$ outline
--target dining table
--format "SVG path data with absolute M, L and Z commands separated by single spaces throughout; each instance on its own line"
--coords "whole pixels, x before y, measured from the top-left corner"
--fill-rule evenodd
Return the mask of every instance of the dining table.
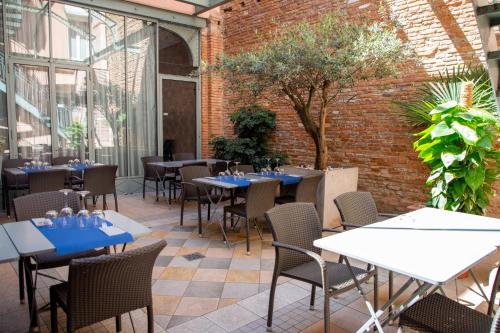
M 33 296 L 36 289 L 36 281 L 32 280 L 31 272 L 28 267 L 32 257 L 50 253 L 56 253 L 56 255 L 65 255 L 75 252 L 85 251 L 100 247 L 108 247 L 123 244 L 123 251 L 127 242 L 132 242 L 141 237 L 151 233 L 151 229 L 117 212 L 110 210 L 104 210 L 104 222 L 110 230 L 120 233 L 115 235 L 106 231 L 94 231 L 86 227 L 79 228 L 68 227 L 63 224 L 57 224 L 57 228 L 49 226 L 36 226 L 34 220 L 6 223 L 0 226 L 0 262 L 22 260 L 25 268 L 26 286 L 32 286 L 27 288 L 28 301 L 31 321 L 31 327 L 38 327 L 36 300 Z M 79 219 L 74 216 L 70 219 Z M 63 216 L 57 219 L 65 219 Z
M 384 332 L 383 327 L 397 318 L 400 313 L 425 295 L 442 289 L 442 286 L 467 271 L 497 250 L 500 245 L 500 219 L 431 208 L 423 208 L 390 219 L 322 238 L 314 241 L 315 247 L 342 255 L 349 269 L 354 282 L 370 314 L 370 319 L 356 332 L 365 332 L 375 326 L 379 332 Z M 351 258 L 407 277 L 406 281 L 380 309 L 374 309 L 354 274 L 350 262 Z M 394 307 L 398 299 L 403 299 L 399 306 Z M 416 289 L 411 289 L 416 283 Z

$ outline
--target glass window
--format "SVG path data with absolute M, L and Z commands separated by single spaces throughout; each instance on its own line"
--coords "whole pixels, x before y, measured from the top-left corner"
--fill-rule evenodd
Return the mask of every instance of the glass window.
M 192 64 L 192 56 L 189 48 L 185 41 L 181 37 L 174 33 L 162 28 L 159 28 L 158 44 L 159 50 L 159 72 L 163 74 L 183 75 L 184 76 L 191 74 L 193 72 L 194 68 Z
M 112 14 L 92 11 L 91 15 L 93 63 L 92 68 L 94 108 L 93 114 L 94 118 L 95 156 L 97 162 L 109 164 L 115 164 L 119 165 L 118 176 L 127 176 L 127 147 L 126 143 L 127 123 L 125 89 L 125 58 L 124 41 L 125 17 Z
M 143 173 L 140 157 L 157 154 L 157 134 L 156 126 L 157 122 L 156 99 L 156 42 L 155 25 L 150 22 L 131 18 L 127 18 L 127 40 L 127 99 L 128 121 L 128 139 L 127 143 L 129 158 L 129 176 L 136 176 Z
M 70 69 L 56 68 L 55 73 L 55 83 L 57 118 L 58 156 L 76 156 L 83 160 L 88 158 L 87 131 L 87 95 L 86 71 Z
M 51 127 L 48 67 L 14 64 L 15 86 L 15 91 L 17 130 L 17 142 L 19 155 L 23 158 L 30 158 L 48 162 L 51 162 Z
M 5 29 L 7 33 L 10 52 L 14 54 L 38 58 L 45 58 L 49 57 L 49 35 L 48 12 L 48 1 L 40 0 L 5 0 L 6 12 L 8 18 L 5 23 Z
M 0 1 L 0 157 L 8 156 L 9 152 L 9 134 L 8 129 L 7 106 L 7 96 L 6 75 L 5 50 L 3 30 L 3 1 Z
M 80 7 L 57 3 L 53 3 L 51 7 L 52 39 L 52 54 L 53 58 L 65 60 L 69 60 L 89 63 L 89 10 Z

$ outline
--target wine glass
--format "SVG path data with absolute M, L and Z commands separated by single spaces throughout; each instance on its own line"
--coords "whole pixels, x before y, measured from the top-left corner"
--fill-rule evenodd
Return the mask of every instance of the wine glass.
M 107 227 L 107 223 L 105 223 L 105 215 L 103 210 L 97 209 L 98 210 L 94 210 L 91 214 L 91 219 L 92 221 L 94 226 L 98 228 L 103 227 Z
M 267 164 L 266 171 L 270 171 L 272 170 L 271 167 L 270 162 L 271 158 L 267 157 L 266 160 L 267 160 Z
M 61 189 L 60 192 L 64 193 L 65 197 L 65 201 L 64 206 L 61 210 L 59 214 L 62 217 L 69 217 L 73 215 L 73 211 L 71 207 L 69 207 L 68 202 L 68 194 L 73 191 L 70 189 Z
M 235 173 L 239 174 L 238 169 L 238 165 L 241 163 L 239 161 L 235 161 Z
M 85 198 L 89 193 L 90 195 L 90 191 L 86 191 L 82 190 L 84 191 L 78 191 L 77 193 L 80 195 L 83 208 L 78 212 L 77 216 L 84 222 L 89 218 L 90 214 L 90 213 L 86 208 L 85 202 Z
M 279 173 L 279 158 L 277 158 L 275 159 L 276 163 L 275 171 Z
M 57 218 L 58 214 L 56 210 L 50 210 L 45 213 L 45 218 L 51 220 L 53 223 L 49 226 L 55 228 L 56 226 L 55 219 Z
M 231 171 L 229 169 L 229 165 L 230 161 L 226 161 L 226 168 L 225 173 L 227 176 L 231 176 Z

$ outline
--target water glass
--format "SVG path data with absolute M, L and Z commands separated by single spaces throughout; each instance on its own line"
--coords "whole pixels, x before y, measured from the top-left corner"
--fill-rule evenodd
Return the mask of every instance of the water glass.
M 103 211 L 101 210 L 94 210 L 91 214 L 91 219 L 94 226 L 98 228 L 103 227 L 107 227 L 107 224 L 103 221 L 105 221 L 105 215 Z

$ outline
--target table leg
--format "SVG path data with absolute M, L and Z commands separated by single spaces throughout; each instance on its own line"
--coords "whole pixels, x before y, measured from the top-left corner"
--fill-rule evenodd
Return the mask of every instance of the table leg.
M 235 191 L 232 189 L 230 189 L 230 205 L 233 206 L 234 206 L 235 200 Z M 234 226 L 234 215 L 232 212 L 230 218 L 231 228 L 235 227 Z
M 36 276 L 34 283 L 33 280 L 32 272 L 29 267 L 31 258 L 26 256 L 23 260 L 25 273 L 26 285 L 26 290 L 28 298 L 28 305 L 30 317 L 30 331 L 37 331 L 38 325 L 38 318 L 36 298 Z

